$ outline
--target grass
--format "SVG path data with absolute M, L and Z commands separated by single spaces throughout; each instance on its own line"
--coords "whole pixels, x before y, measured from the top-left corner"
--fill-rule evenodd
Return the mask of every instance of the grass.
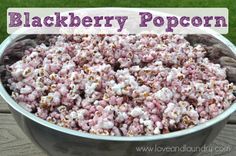
M 229 10 L 229 33 L 225 35 L 225 36 L 235 44 L 236 44 L 236 1 L 234 0 L 213 0 L 209 1 L 203 0 L 163 0 L 165 1 L 159 0 L 95 0 L 76 0 L 78 1 L 66 0 L 63 1 L 55 0 L 46 1 L 42 0 L 6 0 L 0 0 L 0 15 L 1 19 L 0 26 L 0 43 L 8 36 L 6 28 L 6 18 L 7 8 L 12 7 L 227 7 Z

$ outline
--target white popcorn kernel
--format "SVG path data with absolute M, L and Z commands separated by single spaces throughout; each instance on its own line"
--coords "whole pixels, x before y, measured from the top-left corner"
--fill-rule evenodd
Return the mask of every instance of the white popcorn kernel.
M 134 117 L 140 116 L 144 113 L 142 109 L 139 107 L 135 107 L 135 108 L 131 110 L 130 115 Z
M 153 133 L 156 134 L 160 134 L 160 129 L 157 127 L 155 128 Z
M 203 83 L 199 83 L 195 82 L 196 83 L 193 83 L 197 91 L 204 92 L 204 91 L 205 87 L 204 89 L 205 85 Z
M 32 92 L 32 88 L 29 86 L 25 86 L 25 87 L 20 89 L 20 93 L 23 94 L 28 94 Z
M 187 114 L 195 121 L 198 121 L 199 115 L 197 111 L 193 109 L 192 109 L 188 111 L 187 110 Z
M 115 119 L 119 122 L 122 122 L 128 118 L 128 115 L 124 112 L 119 112 L 117 118 Z
M 171 119 L 170 118 L 169 123 L 170 125 L 174 125 L 176 123 L 175 120 Z
M 144 123 L 145 127 L 146 125 L 148 129 L 153 129 L 153 121 L 149 120 L 145 120 Z
M 88 97 L 89 96 L 93 93 L 94 93 L 95 90 L 98 84 L 96 83 L 86 83 L 85 86 L 85 93 Z
M 74 111 L 72 111 L 69 116 L 71 119 L 76 119 L 77 117 L 77 113 Z
M 158 99 L 162 101 L 167 102 L 170 100 L 172 100 L 170 99 L 174 96 L 173 95 L 172 91 L 168 88 L 165 87 L 155 93 L 154 96 Z
M 114 123 L 112 121 L 104 120 L 101 122 L 101 128 L 106 129 L 112 129 L 114 127 Z
M 108 113 L 113 112 L 113 106 L 109 105 L 105 107 L 104 110 L 104 111 Z
M 154 65 L 161 66 L 162 66 L 162 61 L 157 60 L 157 61 L 154 62 Z
M 95 105 L 99 105 L 99 101 L 97 100 L 95 100 L 93 104 Z
M 130 69 L 130 71 L 132 71 L 136 72 L 140 70 L 140 67 L 138 66 L 132 66 Z
M 125 86 L 125 84 L 124 83 L 120 83 L 118 84 L 114 84 L 116 85 L 112 86 L 112 89 L 116 94 L 121 95 L 122 94 L 122 90 Z
M 164 112 L 164 113 L 168 113 L 172 111 L 175 107 L 175 104 L 173 103 L 168 103 L 168 104 Z
M 171 70 L 168 75 L 166 79 L 168 81 L 166 82 L 171 82 L 175 77 L 177 74 L 177 70 L 178 69 L 175 68 L 171 69 Z
M 38 56 L 38 52 L 34 51 L 29 55 L 29 58 L 34 58 Z
M 87 111 L 86 109 L 81 109 L 77 111 L 77 119 L 82 120 L 84 119 L 84 115 L 88 112 Z
M 133 60 L 134 63 L 139 64 L 141 61 L 139 57 L 140 56 L 134 55 Z

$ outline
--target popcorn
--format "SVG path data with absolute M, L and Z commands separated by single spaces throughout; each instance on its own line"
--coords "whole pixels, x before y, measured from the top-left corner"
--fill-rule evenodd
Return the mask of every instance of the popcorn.
M 164 34 L 162 35 L 60 35 L 54 36 L 52 43 L 48 47 L 42 44 L 26 51 L 22 59 L 7 67 L 12 76 L 8 81 L 8 85 L 12 92 L 12 96 L 23 108 L 39 117 L 57 125 L 76 130 L 101 135 L 131 136 L 150 135 L 158 135 L 174 131 L 192 127 L 205 122 L 215 117 L 228 108 L 235 98 L 233 94 L 235 87 L 226 80 L 226 71 L 219 64 L 215 64 L 209 61 L 205 56 L 206 52 L 203 46 L 199 45 L 193 47 L 185 40 L 183 35 L 170 35 Z
M 110 129 L 114 127 L 114 123 L 112 121 L 104 120 L 103 120 L 101 124 L 101 128 L 106 129 Z
M 31 74 L 32 74 L 32 68 L 27 67 L 22 73 L 22 76 L 27 77 Z
M 95 90 L 98 84 L 96 83 L 86 83 L 85 86 L 85 95 L 88 96 L 89 96 L 93 93 L 94 93 Z
M 130 114 L 132 115 L 130 116 L 136 117 L 142 115 L 144 113 L 142 109 L 139 107 L 135 107 L 135 108 L 131 110 Z
M 76 119 L 77 117 L 77 113 L 74 111 L 72 111 L 69 115 L 70 118 L 72 119 Z
M 125 85 L 125 84 L 121 82 L 122 83 L 116 84 L 115 83 L 112 87 L 112 89 L 116 94 L 121 95 L 122 95 L 122 90 L 124 89 Z
M 25 87 L 20 89 L 20 93 L 23 94 L 28 94 L 32 92 L 34 90 L 29 86 L 25 86 Z
M 150 120 L 143 120 L 141 117 L 140 122 L 140 123 L 145 125 L 149 130 L 153 130 L 153 122 Z
M 164 102 L 166 102 L 170 101 L 173 96 L 173 95 L 172 91 L 168 88 L 165 87 L 155 93 L 154 97 L 155 95 L 155 99 L 156 98 Z
M 88 112 L 86 109 L 81 109 L 77 111 L 77 119 L 81 120 L 84 119 L 84 115 Z
M 128 117 L 127 113 L 123 112 L 118 112 L 118 114 L 116 120 L 117 122 L 121 122 L 125 121 Z
M 161 133 L 160 129 L 157 127 L 154 129 L 154 134 L 156 134 L 156 135 Z

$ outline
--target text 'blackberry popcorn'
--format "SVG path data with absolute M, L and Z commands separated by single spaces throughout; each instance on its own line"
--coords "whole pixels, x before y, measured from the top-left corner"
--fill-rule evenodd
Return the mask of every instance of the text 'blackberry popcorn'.
M 183 35 L 60 35 L 54 37 L 48 46 L 41 44 L 26 50 L 22 59 L 7 67 L 11 74 L 8 84 L 12 92 L 12 97 L 22 106 L 27 110 L 39 117 L 60 126 L 80 131 L 101 135 L 124 136 L 154 135 L 167 133 L 192 127 L 207 121 L 215 117 L 228 108 L 235 98 L 233 94 L 234 85 L 226 80 L 226 69 L 217 64 L 211 62 L 206 56 L 205 48 L 201 45 L 191 46 L 189 42 L 185 40 Z

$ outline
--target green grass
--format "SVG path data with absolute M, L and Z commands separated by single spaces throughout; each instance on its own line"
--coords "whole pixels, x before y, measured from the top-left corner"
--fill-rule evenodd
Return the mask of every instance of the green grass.
M 47 1 L 43 0 L 0 0 L 0 19 L 1 17 L 0 24 L 0 42 L 1 42 L 8 36 L 6 28 L 6 17 L 7 8 L 12 7 L 227 7 L 229 10 L 229 33 L 225 36 L 229 39 L 235 44 L 236 44 L 236 1 L 234 0 L 213 0 L 209 1 L 205 0 L 95 0 L 75 0 L 77 1 L 71 0 L 66 0 L 62 1 L 56 0 L 51 0 Z

